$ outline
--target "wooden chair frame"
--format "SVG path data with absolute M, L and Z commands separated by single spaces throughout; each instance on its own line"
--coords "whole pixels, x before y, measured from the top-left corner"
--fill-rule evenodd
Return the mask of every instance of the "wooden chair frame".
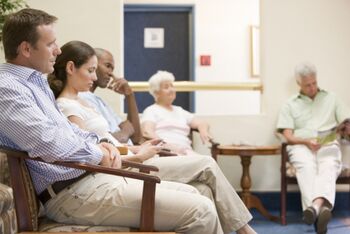
M 220 144 L 215 141 L 214 139 L 210 139 L 209 142 L 212 145 L 208 148 L 210 148 L 211 154 L 211 155 L 216 162 L 217 160 L 218 150 L 217 148 Z M 198 129 L 194 129 L 192 127 L 190 132 L 189 137 L 192 142 L 192 145 L 193 143 L 194 136 L 195 134 L 199 135 L 199 131 Z M 191 146 L 193 147 L 193 145 Z
M 136 172 L 127 170 L 103 167 L 103 166 L 78 163 L 74 162 L 57 162 L 59 161 L 51 163 L 45 162 L 46 163 L 84 170 L 90 172 L 95 172 L 108 174 L 136 179 L 143 181 L 143 189 L 139 231 L 146 232 L 151 232 L 154 230 L 155 196 L 156 184 L 160 183 L 160 179 L 156 176 L 145 174 L 151 171 L 158 171 L 157 167 L 127 161 L 123 161 L 123 167 L 131 167 L 139 169 L 140 172 Z M 11 179 L 14 196 L 17 219 L 18 229 L 19 232 L 32 231 L 37 231 L 37 229 L 33 223 L 38 221 L 32 220 L 32 216 L 30 210 L 29 197 L 30 195 L 24 183 L 25 179 L 24 173 L 20 170 L 21 166 L 25 165 L 25 160 L 34 160 L 44 162 L 41 158 L 30 158 L 26 152 L 16 150 L 0 146 L 0 152 L 4 153 L 7 155 Z

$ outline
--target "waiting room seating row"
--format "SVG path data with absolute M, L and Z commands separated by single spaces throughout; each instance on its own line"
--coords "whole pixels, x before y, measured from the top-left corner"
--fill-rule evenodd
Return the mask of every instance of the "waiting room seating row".
M 0 228 L 1 233 L 11 234 L 19 232 L 24 233 L 28 232 L 33 233 L 37 233 L 72 232 L 76 233 L 97 232 L 110 233 L 129 233 L 139 231 L 138 233 L 146 232 L 151 233 L 154 231 L 154 218 L 155 188 L 157 183 L 160 183 L 160 179 L 155 176 L 147 174 L 151 171 L 158 171 L 156 167 L 131 162 L 123 161 L 123 166 L 137 168 L 141 172 L 136 172 L 128 170 L 107 168 L 96 165 L 90 165 L 74 163 L 60 162 L 56 162 L 52 164 L 81 169 L 92 172 L 104 173 L 138 179 L 144 181 L 140 222 L 140 229 L 136 230 L 129 227 L 89 226 L 63 224 L 54 222 L 43 216 L 39 216 L 40 204 L 36 196 L 30 175 L 27 169 L 24 159 L 33 160 L 24 152 L 18 151 L 3 147 L 0 147 L 0 170 L 1 174 L 0 189 L 0 209 L 1 213 Z M 168 234 L 174 232 L 164 232 Z M 12 195 L 13 188 L 14 200 Z

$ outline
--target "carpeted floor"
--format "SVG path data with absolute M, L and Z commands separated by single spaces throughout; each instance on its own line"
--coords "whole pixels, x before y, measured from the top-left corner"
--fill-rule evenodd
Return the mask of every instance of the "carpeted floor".
M 253 219 L 250 224 L 259 234 L 294 234 L 311 233 L 315 233 L 313 225 L 307 225 L 302 222 L 301 217 L 301 211 L 289 211 L 287 214 L 287 226 L 282 226 L 281 224 L 272 222 L 266 219 L 253 209 L 251 211 L 254 218 Z M 328 234 L 350 234 L 350 210 L 339 210 L 333 213 L 333 217 L 331 221 L 328 225 Z M 278 216 L 280 212 L 270 212 L 274 215 Z

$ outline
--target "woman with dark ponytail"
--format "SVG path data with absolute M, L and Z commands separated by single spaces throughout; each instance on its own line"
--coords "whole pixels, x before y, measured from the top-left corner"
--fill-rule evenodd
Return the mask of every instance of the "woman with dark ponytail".
M 54 66 L 54 72 L 48 76 L 48 80 L 51 88 L 53 91 L 56 98 L 60 96 L 65 87 L 67 87 L 67 79 L 69 80 L 72 75 L 74 75 L 75 71 L 80 70 L 83 65 L 89 64 L 89 68 L 87 69 L 91 75 L 92 82 L 97 79 L 95 72 L 97 65 L 97 58 L 94 49 L 89 45 L 83 42 L 79 41 L 72 41 L 65 44 L 61 47 L 62 53 L 57 57 L 56 62 Z M 62 96 L 66 96 L 66 91 L 62 95 Z M 71 96 L 73 93 L 68 92 Z M 76 95 L 79 93 L 77 91 Z

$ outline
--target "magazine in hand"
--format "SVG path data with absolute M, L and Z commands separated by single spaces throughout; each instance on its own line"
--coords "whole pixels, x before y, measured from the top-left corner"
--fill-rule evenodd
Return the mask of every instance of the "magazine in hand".
M 345 119 L 341 124 L 339 124 L 337 131 L 338 129 L 338 134 L 340 135 L 342 139 L 344 139 L 348 141 L 350 141 L 350 119 L 349 118 Z
M 327 130 L 323 131 L 319 131 L 318 134 L 317 139 L 316 137 L 317 142 L 321 145 L 325 145 L 331 143 L 337 139 L 337 129 L 335 126 L 334 128 Z

